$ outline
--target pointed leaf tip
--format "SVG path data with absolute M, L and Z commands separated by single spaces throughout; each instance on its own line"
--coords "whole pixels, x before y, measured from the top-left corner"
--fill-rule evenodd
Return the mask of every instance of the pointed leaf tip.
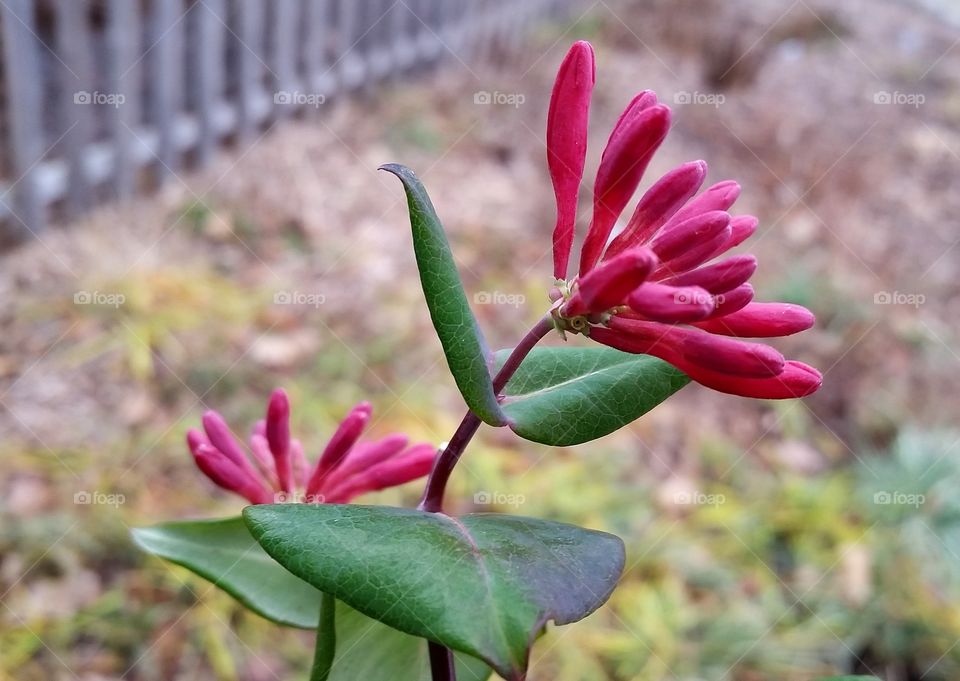
M 494 426 L 505 426 L 509 420 L 500 408 L 493 389 L 491 373 L 492 358 L 476 319 L 470 307 L 445 231 L 425 188 L 410 168 L 391 163 L 380 168 L 393 174 L 402 182 L 407 198 L 415 254 L 423 291 L 434 327 L 441 343 L 449 368 L 468 407 L 483 421 Z

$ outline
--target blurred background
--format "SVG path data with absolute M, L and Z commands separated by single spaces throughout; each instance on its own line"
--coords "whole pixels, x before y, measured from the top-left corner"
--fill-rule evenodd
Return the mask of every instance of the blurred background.
M 833 672 L 870 673 L 889 681 L 953 681 L 960 677 L 960 460 L 958 324 L 960 312 L 960 16 L 953 0 L 624 0 L 523 2 L 255 0 L 3 0 L 0 4 L 0 298 L 0 680 L 289 679 L 305 674 L 312 637 L 264 622 L 197 577 L 135 550 L 129 528 L 171 519 L 234 516 L 241 505 L 197 474 L 183 441 L 206 407 L 219 409 L 239 434 L 260 418 L 269 390 L 284 385 L 293 398 L 295 431 L 314 457 L 343 413 L 362 398 L 374 402 L 373 434 L 400 430 L 435 444 L 448 439 L 464 410 L 421 302 L 401 187 L 375 168 L 386 161 L 408 164 L 422 177 L 448 230 L 467 289 L 491 345 L 509 347 L 546 309 L 554 210 L 543 139 L 552 76 L 572 40 L 590 39 L 599 55 L 587 176 L 616 117 L 635 92 L 649 87 L 674 109 L 674 127 L 643 184 L 682 162 L 702 158 L 710 164 L 709 182 L 734 178 L 745 188 L 737 210 L 760 216 L 760 232 L 748 245 L 762 263 L 754 280 L 761 299 L 797 301 L 817 312 L 818 328 L 777 346 L 824 371 L 824 389 L 807 400 L 771 404 L 721 395 L 693 385 L 616 435 L 573 449 L 549 449 L 485 428 L 453 477 L 450 501 L 456 511 L 495 510 L 572 522 L 617 533 L 628 546 L 627 571 L 609 603 L 581 624 L 551 630 L 534 648 L 531 680 L 803 681 Z M 420 483 L 363 499 L 372 503 L 414 504 Z

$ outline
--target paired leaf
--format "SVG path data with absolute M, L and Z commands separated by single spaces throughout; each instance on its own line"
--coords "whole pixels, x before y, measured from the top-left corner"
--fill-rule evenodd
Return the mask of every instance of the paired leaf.
M 506 679 L 521 679 L 526 671 L 531 644 L 550 619 L 561 625 L 582 619 L 606 601 L 618 581 L 624 562 L 624 544 L 614 535 L 555 522 L 495 514 L 476 514 L 458 518 L 406 509 L 355 505 L 263 505 L 247 507 L 243 513 L 251 532 L 269 554 L 293 573 L 365 614 L 399 630 L 434 641 L 482 659 Z
M 229 519 L 175 522 L 152 527 L 133 529 L 133 538 L 142 549 L 186 568 L 208 580 L 228 593 L 248 608 L 263 617 L 279 624 L 307 629 L 316 628 L 321 598 L 321 594 L 315 588 L 291 574 L 265 553 L 249 533 L 241 517 Z
M 451 372 L 470 410 L 485 422 L 495 426 L 505 425 L 507 420 L 499 406 L 493 390 L 489 364 L 489 351 L 468 302 L 445 232 L 426 191 L 421 182 L 409 168 L 396 164 L 387 164 L 380 168 L 397 176 L 403 184 L 407 198 L 415 253 L 422 286 L 433 324 L 439 337 Z
M 178 522 L 133 530 L 134 541 L 144 550 L 180 565 L 209 580 L 261 616 L 283 625 L 312 629 L 317 626 L 322 593 L 288 571 L 266 554 L 247 529 L 241 517 L 222 520 Z M 330 681 L 431 681 L 426 641 L 401 632 L 366 616 L 338 601 L 335 624 L 337 645 Z M 491 674 L 489 667 L 481 661 L 464 654 L 457 654 L 457 679 L 471 681 L 485 681 Z
M 636 355 L 604 347 L 535 347 L 505 387 L 502 407 L 510 419 L 513 430 L 526 439 L 549 445 L 564 446 L 579 444 L 607 435 L 639 418 L 676 392 L 690 381 L 686 375 L 660 359 L 645 355 Z M 496 354 L 498 367 L 505 361 L 511 351 L 503 350 Z
M 330 681 L 432 681 L 426 640 L 406 634 L 359 613 L 342 602 L 338 602 L 336 617 L 337 647 Z M 486 663 L 463 653 L 454 652 L 458 681 L 487 681 L 493 672 Z

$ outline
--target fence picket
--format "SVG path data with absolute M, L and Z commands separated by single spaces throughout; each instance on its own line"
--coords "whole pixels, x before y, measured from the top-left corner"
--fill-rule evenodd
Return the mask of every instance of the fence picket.
M 44 153 L 44 134 L 42 129 L 40 51 L 43 47 L 34 30 L 34 3 L 30 0 L 7 0 L 0 4 L 0 28 L 3 39 L 6 81 L 9 90 L 6 101 L 9 130 L 9 156 L 13 180 L 0 197 L 0 203 L 7 205 L 7 212 L 14 217 L 17 232 L 37 232 L 45 226 L 43 202 L 37 178 L 37 167 Z
M 56 49 L 64 63 L 57 64 L 58 112 L 58 128 L 62 138 L 68 170 L 67 215 L 72 217 L 90 206 L 92 199 L 92 185 L 85 167 L 85 150 L 93 135 L 93 129 L 91 115 L 92 103 L 85 102 L 95 90 L 92 45 L 88 16 L 89 6 L 86 0 L 58 0 L 56 6 Z
M 197 61 L 193 83 L 193 98 L 198 119 L 199 137 L 196 146 L 197 163 L 204 164 L 209 161 L 215 149 L 221 133 L 217 124 L 217 106 L 220 102 L 224 81 L 224 37 L 226 29 L 226 14 L 224 0 L 204 0 L 190 7 L 190 12 L 196 22 L 196 32 L 198 43 L 195 47 L 197 51 Z
M 337 48 L 339 55 L 339 71 L 340 79 L 346 90 L 353 90 L 362 85 L 366 76 L 366 67 L 361 53 L 360 36 L 358 29 L 363 5 L 353 0 L 339 0 L 338 5 Z
M 297 95 L 300 87 L 297 76 L 295 44 L 293 37 L 298 31 L 298 9 L 296 0 L 272 0 L 272 44 L 270 66 L 272 72 L 274 90 L 271 94 L 275 107 L 275 115 L 279 118 L 289 117 L 298 107 Z
M 536 18 L 569 13 L 570 0 L 532 0 L 521 4 L 508 0 L 133 0 L 0 0 L 0 36 L 4 78 L 0 100 L 6 135 L 0 147 L 0 229 L 14 236 L 43 228 L 50 205 L 64 198 L 68 217 L 90 207 L 104 187 L 122 198 L 137 192 L 144 169 L 151 169 L 160 184 L 178 172 L 189 154 L 202 167 L 228 135 L 239 141 L 251 140 L 271 117 L 285 117 L 310 100 L 301 96 L 331 97 L 339 90 L 369 89 L 381 80 L 452 54 L 464 62 L 474 61 L 478 51 L 502 52 Z M 273 99 L 285 92 L 290 101 L 287 105 Z M 94 17 L 105 16 L 102 33 Z M 49 46 L 39 36 L 52 36 Z
M 238 44 L 236 50 L 237 66 L 237 109 L 238 113 L 237 136 L 239 141 L 247 141 L 253 138 L 261 121 L 273 107 L 272 100 L 267 101 L 263 86 L 265 67 L 262 30 L 265 20 L 265 8 L 263 0 L 238 0 L 238 27 L 236 38 Z
M 155 177 L 161 183 L 176 173 L 180 167 L 181 150 L 176 134 L 178 121 L 183 117 L 184 97 L 184 24 L 186 15 L 182 0 L 152 0 L 147 17 L 147 32 L 148 51 L 145 57 L 145 70 L 148 75 L 148 97 L 149 105 L 146 109 L 148 125 L 155 131 L 157 143 L 154 155 L 156 160 Z
M 125 198 L 133 194 L 136 187 L 137 167 L 134 156 L 136 146 L 142 144 L 137 131 L 140 89 L 139 84 L 140 60 L 137 51 L 138 32 L 130 28 L 139 25 L 135 4 L 125 0 L 110 0 L 107 11 L 106 52 L 109 62 L 106 67 L 107 75 L 107 92 L 97 94 L 104 99 L 93 104 L 95 112 L 107 111 L 110 119 L 112 147 L 114 156 L 113 173 L 113 187 L 118 197 Z
M 335 82 L 335 75 L 332 69 L 329 47 L 332 33 L 331 28 L 331 8 L 330 0 L 307 0 L 305 20 L 306 26 L 306 36 L 304 46 L 305 83 L 309 89 L 326 97 L 332 96 Z

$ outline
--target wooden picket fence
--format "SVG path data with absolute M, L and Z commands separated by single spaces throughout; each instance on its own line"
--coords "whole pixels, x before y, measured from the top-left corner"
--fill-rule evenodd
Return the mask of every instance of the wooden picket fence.
M 39 233 L 49 221 L 73 218 L 99 201 L 126 197 L 154 188 L 185 167 L 202 167 L 219 147 L 252 140 L 276 120 L 319 107 L 325 100 L 457 55 L 462 60 L 515 48 L 534 22 L 560 18 L 569 11 L 570 0 L 1 0 L 0 13 L 0 236 L 7 238 Z

